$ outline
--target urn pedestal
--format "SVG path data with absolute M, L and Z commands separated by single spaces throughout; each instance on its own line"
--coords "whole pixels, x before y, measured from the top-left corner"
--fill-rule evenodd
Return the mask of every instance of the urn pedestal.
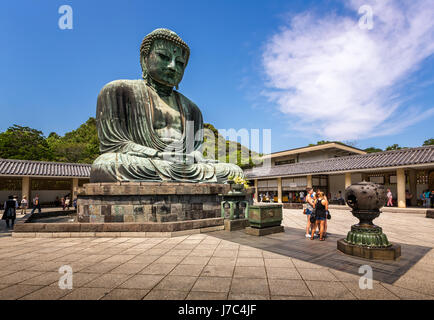
M 345 190 L 345 199 L 347 203 L 352 209 L 352 214 L 359 219 L 359 223 L 352 226 L 346 237 L 337 241 L 337 249 L 343 253 L 368 259 L 377 260 L 395 260 L 401 256 L 401 247 L 390 243 L 383 232 L 381 227 L 374 225 L 372 221 L 379 216 L 381 212 L 379 209 L 383 206 L 386 201 L 386 193 L 383 186 L 368 182 L 363 181 L 352 185 Z
M 259 236 L 267 235 L 273 233 L 284 232 L 284 228 L 281 224 L 283 218 L 282 213 L 282 204 L 263 204 L 259 205 L 253 205 L 249 207 L 249 212 L 248 219 L 251 227 L 246 228 L 245 231 L 248 234 Z

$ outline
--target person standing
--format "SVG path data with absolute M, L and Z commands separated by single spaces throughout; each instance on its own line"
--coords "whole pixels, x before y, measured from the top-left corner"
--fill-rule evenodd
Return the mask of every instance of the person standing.
M 9 196 L 7 201 L 5 201 L 4 206 L 4 214 L 3 212 L 2 220 L 6 221 L 7 228 L 14 227 L 14 224 L 16 217 L 17 202 L 13 199 L 13 196 Z M 11 226 L 10 224 L 11 221 Z
M 431 208 L 431 193 L 428 188 L 424 193 L 425 203 L 425 207 L 427 208 Z
M 64 209 L 66 207 L 69 211 L 70 207 L 70 198 L 68 197 L 67 196 L 65 200 L 65 204 Z
M 411 205 L 411 201 L 413 197 L 413 194 L 407 189 L 405 193 L 406 203 L 406 207 L 410 207 Z
M 317 199 L 315 203 L 314 204 L 316 221 L 315 222 L 315 226 L 312 228 L 310 240 L 314 240 L 314 234 L 317 227 L 319 227 L 320 231 L 319 233 L 320 235 L 320 241 L 324 241 L 325 239 L 325 223 L 327 215 L 328 201 L 323 192 L 319 191 L 318 193 L 317 191 Z
M 306 233 L 305 237 L 308 238 L 310 238 L 310 231 L 311 227 L 313 231 L 314 227 L 311 223 L 310 221 L 310 217 L 313 211 L 314 206 L 314 202 L 313 189 L 311 188 L 307 188 L 306 203 L 306 209 L 305 213 L 307 217 Z
M 386 206 L 392 207 L 393 205 L 393 195 L 390 189 L 387 189 L 387 198 L 388 200 Z
M 39 195 L 37 193 L 34 199 L 33 197 L 33 208 L 31 212 L 32 215 L 34 213 L 36 209 L 38 209 L 38 213 L 41 213 L 41 208 L 39 199 Z
M 26 196 L 24 195 L 21 201 L 21 214 L 26 214 L 26 211 L 28 207 L 28 201 Z

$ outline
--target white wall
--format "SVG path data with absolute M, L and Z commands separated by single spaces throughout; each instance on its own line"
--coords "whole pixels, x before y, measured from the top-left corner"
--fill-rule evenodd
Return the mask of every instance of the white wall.
M 334 199 L 336 196 L 337 198 L 338 191 L 341 191 L 342 192 L 342 196 L 344 196 L 345 192 L 345 175 L 341 174 L 342 175 L 329 175 L 329 189 L 331 194 L 331 198 Z

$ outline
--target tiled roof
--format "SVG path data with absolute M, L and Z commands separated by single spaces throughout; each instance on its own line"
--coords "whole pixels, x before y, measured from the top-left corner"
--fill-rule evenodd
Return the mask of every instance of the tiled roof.
M 91 165 L 87 164 L 68 163 L 48 162 L 36 161 L 5 159 L 0 159 L 0 175 L 29 176 L 58 177 L 67 177 L 88 178 L 90 175 L 90 171 Z
M 425 147 L 412 148 L 359 155 L 355 155 L 328 159 L 319 161 L 304 162 L 293 164 L 274 166 L 267 168 L 260 167 L 245 171 L 247 178 L 253 178 L 272 177 L 298 175 L 333 172 L 359 170 L 413 165 L 424 164 L 434 164 L 434 146 L 423 146 Z

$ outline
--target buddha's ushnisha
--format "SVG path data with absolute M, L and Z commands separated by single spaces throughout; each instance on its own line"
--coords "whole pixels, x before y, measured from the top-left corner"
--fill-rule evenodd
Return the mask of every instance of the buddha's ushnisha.
M 97 124 L 101 155 L 94 161 L 91 171 L 91 182 L 142 181 L 222 182 L 226 181 L 229 176 L 244 176 L 242 171 L 237 165 L 206 159 L 202 156 L 203 134 L 203 118 L 200 110 L 192 101 L 173 89 L 181 82 L 190 54 L 189 46 L 175 33 L 167 29 L 156 29 L 145 37 L 140 48 L 140 60 L 144 80 L 117 80 L 109 83 L 100 92 L 97 103 Z

